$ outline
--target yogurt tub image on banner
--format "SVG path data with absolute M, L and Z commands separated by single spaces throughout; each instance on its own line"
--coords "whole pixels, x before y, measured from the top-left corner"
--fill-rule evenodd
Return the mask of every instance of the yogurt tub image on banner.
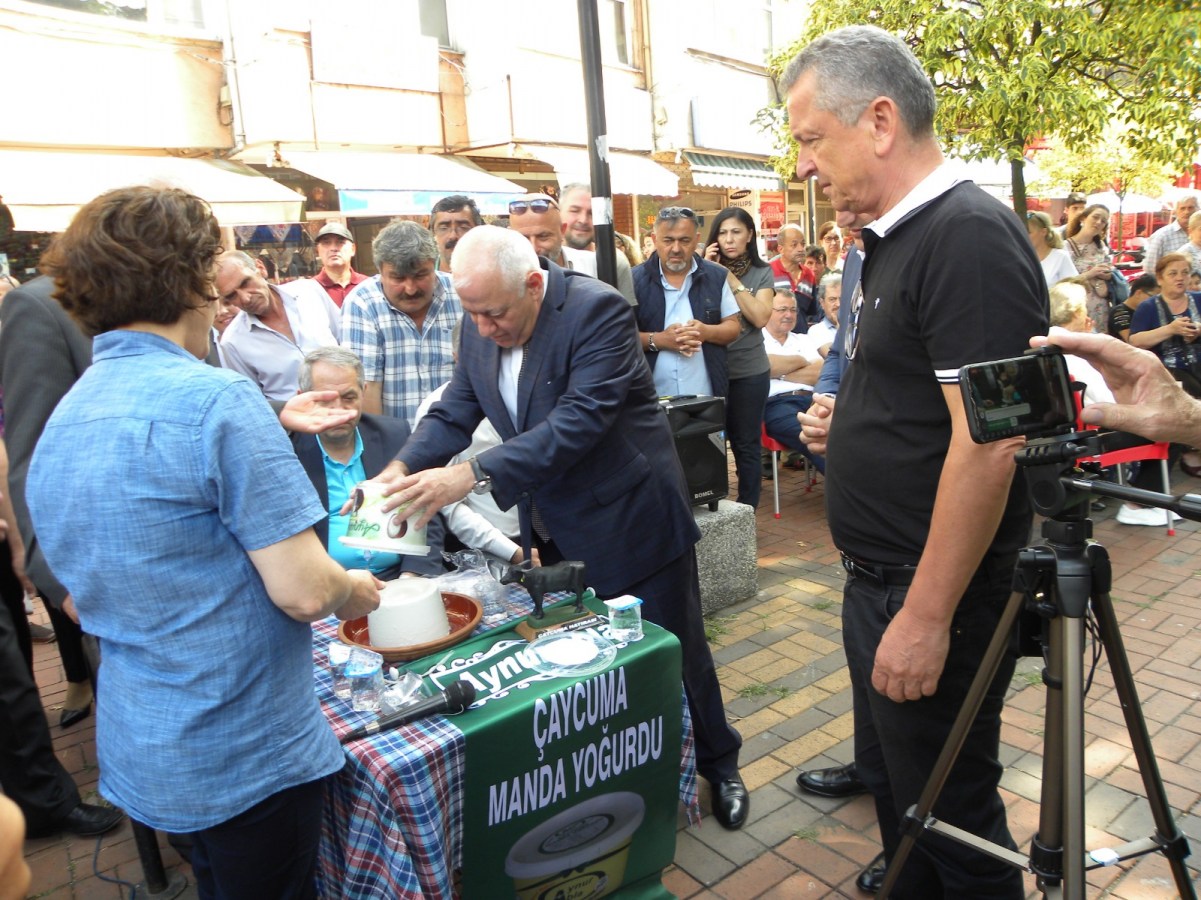
M 509 851 L 505 866 L 506 873 L 514 879 L 518 900 L 581 900 L 603 897 L 617 890 L 623 884 L 631 839 L 643 820 L 645 808 L 642 798 L 631 792 L 613 792 L 590 798 L 550 818 L 522 836 Z

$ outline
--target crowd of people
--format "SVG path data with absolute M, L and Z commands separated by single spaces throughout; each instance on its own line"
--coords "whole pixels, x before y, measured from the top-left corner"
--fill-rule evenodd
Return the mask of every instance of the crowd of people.
M 312 690 L 310 621 L 369 612 L 385 579 L 440 575 L 442 549 L 476 547 L 506 563 L 582 560 L 600 597 L 640 596 L 644 616 L 680 638 L 699 772 L 710 784 L 713 817 L 733 831 L 748 821 L 751 799 L 739 773 L 740 734 L 728 723 L 702 622 L 695 545 L 699 535 L 660 397 L 722 396 L 740 503 L 759 504 L 763 433 L 827 471 L 828 521 L 847 573 L 842 627 L 854 698 L 855 762 L 798 774 L 800 788 L 823 795 L 873 794 L 885 850 L 858 879 L 874 891 L 996 625 L 1033 515 L 1012 458 L 1020 439 L 976 445 L 967 433 L 957 369 L 1050 342 L 1075 356 L 1073 374 L 1087 386 L 1081 420 L 1172 441 L 1184 472 L 1201 475 L 1200 303 L 1201 214 L 1190 197 L 1146 244 L 1147 274 L 1127 283 L 1109 259 L 1106 208 L 1077 203 L 1061 234 L 1040 211 L 1020 220 L 946 165 L 933 132 L 934 89 L 905 44 L 873 27 L 851 27 L 817 38 L 791 62 L 782 80 L 801 178 L 815 177 L 837 212 L 808 245 L 801 225 L 782 227 L 776 257 L 765 261 L 753 217 L 733 206 L 714 215 L 705 235 L 692 208 L 665 205 L 655 216 L 646 259 L 620 235 L 616 287 L 599 282 L 588 185 L 513 199 L 505 228 L 485 224 L 473 199 L 455 194 L 436 203 L 426 226 L 398 219 L 372 240 L 373 276 L 354 271 L 354 235 L 334 220 L 316 234 L 317 276 L 277 285 L 261 259 L 220 247 L 220 232 L 205 202 L 177 189 L 132 186 L 87 203 L 42 260 L 43 277 L 11 290 L 0 308 L 0 373 L 12 460 L 1 518 L 13 577 L 0 618 L 0 782 L 32 833 L 103 834 L 124 817 L 183 837 L 203 896 L 311 896 L 325 779 L 343 760 Z M 102 793 L 115 807 L 84 803 L 54 754 L 32 676 L 26 614 L 11 598 L 31 591 L 46 599 L 66 666 L 85 634 L 99 639 L 104 690 L 81 650 L 72 710 L 85 717 L 96 702 Z M 1000 713 L 1014 660 L 1003 663 L 935 811 L 939 818 L 1012 848 L 998 787 Z M 1017 869 L 935 836 L 908 861 L 893 896 L 1021 897 Z M 353 486 L 374 478 L 427 529 L 427 558 L 356 550 L 341 543 Z M 229 640 L 248 632 L 271 651 L 270 667 Z M 1137 507 L 1123 507 L 1118 522 L 1150 524 Z M 102 525 L 80 539 L 77 508 Z

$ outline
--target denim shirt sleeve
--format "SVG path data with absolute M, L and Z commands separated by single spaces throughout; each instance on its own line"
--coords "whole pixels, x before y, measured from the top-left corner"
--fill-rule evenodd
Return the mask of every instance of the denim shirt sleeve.
M 261 549 L 300 533 L 324 517 L 326 512 L 269 405 L 251 383 L 239 379 L 216 394 L 199 433 L 208 491 L 222 521 L 246 551 Z

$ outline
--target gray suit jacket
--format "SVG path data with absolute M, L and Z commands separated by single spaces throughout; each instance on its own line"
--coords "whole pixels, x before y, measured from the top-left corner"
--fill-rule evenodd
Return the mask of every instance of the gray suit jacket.
M 34 532 L 25 497 L 25 481 L 32 456 L 45 424 L 59 401 L 91 364 L 92 344 L 52 296 L 53 280 L 42 276 L 8 293 L 0 306 L 0 385 L 3 389 L 5 440 L 10 461 L 9 488 L 20 532 L 26 547 L 26 572 L 44 598 L 59 607 L 68 592 L 53 575 L 42 554 Z

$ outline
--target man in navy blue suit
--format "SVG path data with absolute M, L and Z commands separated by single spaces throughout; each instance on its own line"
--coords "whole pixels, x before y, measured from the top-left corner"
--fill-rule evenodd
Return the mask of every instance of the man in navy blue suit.
M 463 236 L 452 257 L 452 276 L 465 312 L 460 359 L 447 389 L 379 480 L 390 481 L 398 502 L 413 500 L 417 506 L 434 511 L 473 492 L 491 492 L 502 510 L 519 503 L 523 535 L 530 535 L 545 565 L 564 559 L 584 561 L 589 583 L 605 598 L 629 593 L 642 598 L 645 618 L 673 632 L 682 643 L 685 687 L 695 729 L 698 771 L 711 783 L 715 818 L 728 829 L 741 828 L 749 811 L 749 797 L 737 769 L 741 737 L 726 721 L 713 661 L 704 637 L 695 551 L 699 533 L 687 500 L 683 473 L 637 335 L 633 313 L 626 300 L 607 284 L 540 260 L 521 234 L 484 225 Z M 486 415 L 504 441 L 467 462 L 441 469 L 447 460 L 468 445 L 477 424 Z

